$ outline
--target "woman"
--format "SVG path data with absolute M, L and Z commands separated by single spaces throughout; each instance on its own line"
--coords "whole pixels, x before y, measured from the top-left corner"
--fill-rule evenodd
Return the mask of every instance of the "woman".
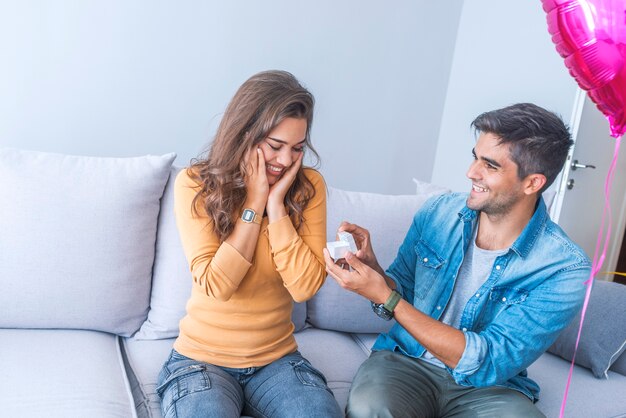
M 343 416 L 324 378 L 297 350 L 291 319 L 293 300 L 300 302 L 311 298 L 322 285 L 326 276 L 322 251 L 326 240 L 326 193 L 324 181 L 319 172 L 301 167 L 305 148 L 317 155 L 311 146 L 309 137 L 314 101 L 313 97 L 291 74 L 281 71 L 268 71 L 254 75 L 239 88 L 226 110 L 207 158 L 194 161 L 190 167 L 179 174 L 175 182 L 176 220 L 194 281 L 186 315 L 180 322 L 180 334 L 160 374 L 158 392 L 161 397 L 163 417 L 238 417 L 242 414 L 258 417 L 325 417 Z

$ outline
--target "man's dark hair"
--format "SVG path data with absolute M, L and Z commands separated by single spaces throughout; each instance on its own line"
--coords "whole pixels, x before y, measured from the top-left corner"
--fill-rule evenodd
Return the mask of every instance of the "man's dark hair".
M 500 139 L 499 144 L 510 144 L 511 159 L 518 165 L 518 176 L 521 180 L 530 174 L 542 174 L 546 177 L 547 181 L 540 193 L 544 191 L 552 184 L 565 163 L 569 149 L 573 143 L 570 133 L 561 118 L 556 114 L 531 103 L 519 103 L 504 108 L 483 113 L 474 120 L 471 125 L 476 132 L 491 133 Z

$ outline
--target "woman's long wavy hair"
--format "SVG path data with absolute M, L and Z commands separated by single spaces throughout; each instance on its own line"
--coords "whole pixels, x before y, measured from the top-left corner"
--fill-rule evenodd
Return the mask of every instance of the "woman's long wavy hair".
M 188 174 L 202 186 L 193 200 L 192 208 L 197 215 L 198 207 L 203 207 L 214 225 L 214 229 L 221 243 L 231 234 L 242 209 L 246 196 L 245 182 L 246 168 L 245 158 L 249 151 L 266 138 L 275 127 L 286 118 L 306 119 L 307 123 L 305 146 L 313 155 L 317 164 L 319 156 L 312 146 L 310 140 L 310 131 L 313 117 L 314 101 L 313 95 L 299 83 L 293 75 L 285 71 L 266 71 L 254 75 L 242 84 L 228 105 L 206 158 L 193 159 Z M 289 215 L 295 227 L 299 228 L 303 220 L 303 211 L 315 193 L 313 185 L 304 174 L 302 166 L 285 197 L 285 204 Z

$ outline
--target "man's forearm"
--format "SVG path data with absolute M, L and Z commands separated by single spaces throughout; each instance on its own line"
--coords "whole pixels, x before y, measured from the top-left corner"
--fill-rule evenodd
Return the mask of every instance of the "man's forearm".
M 465 336 L 461 331 L 434 319 L 413 307 L 413 306 L 404 299 L 399 302 L 394 311 L 394 316 L 397 322 L 401 324 L 416 340 L 438 359 L 451 368 L 455 368 L 461 358 L 465 348 Z

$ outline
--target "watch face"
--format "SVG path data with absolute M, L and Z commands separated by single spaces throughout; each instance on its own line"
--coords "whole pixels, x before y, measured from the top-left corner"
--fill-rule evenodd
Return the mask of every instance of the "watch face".
M 372 302 L 371 305 L 373 310 L 378 316 L 387 321 L 392 319 L 393 317 L 393 313 L 388 310 L 384 307 L 384 304 L 377 304 Z
M 250 209 L 245 209 L 242 214 L 242 220 L 245 222 L 252 222 L 254 219 L 255 215 L 256 215 L 254 211 Z

